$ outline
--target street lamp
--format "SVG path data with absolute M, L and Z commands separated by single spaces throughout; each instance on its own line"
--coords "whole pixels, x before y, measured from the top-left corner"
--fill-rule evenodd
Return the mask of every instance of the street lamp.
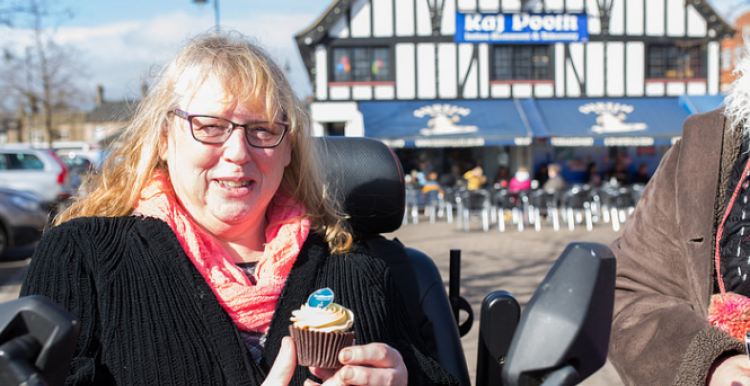
M 214 5 L 215 21 L 215 26 L 217 30 L 220 29 L 219 14 L 219 0 L 213 0 Z M 205 4 L 209 1 L 207 0 L 193 0 L 194 3 L 199 4 Z

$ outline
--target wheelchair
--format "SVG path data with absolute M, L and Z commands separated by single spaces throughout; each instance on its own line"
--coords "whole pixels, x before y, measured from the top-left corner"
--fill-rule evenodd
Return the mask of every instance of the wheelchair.
M 479 337 L 475 386 L 502 385 L 516 386 L 527 385 L 576 385 L 603 366 L 606 360 L 614 295 L 615 260 L 607 246 L 593 243 L 570 243 L 562 253 L 536 291 L 523 312 L 513 295 L 503 290 L 493 291 L 485 296 L 478 319 Z M 471 384 L 461 339 L 474 325 L 470 304 L 460 296 L 460 251 L 451 249 L 451 264 L 447 291 L 441 275 L 430 256 L 382 235 L 395 231 L 402 225 L 405 207 L 404 174 L 398 158 L 384 143 L 373 139 L 345 137 L 322 137 L 318 139 L 330 189 L 340 198 L 358 242 L 366 243 L 375 255 L 385 260 L 400 287 L 400 292 L 413 312 L 424 338 L 433 347 L 437 361 L 464 385 Z M 79 325 L 75 318 L 43 297 L 30 296 L 0 304 L 0 385 L 62 385 L 72 358 Z

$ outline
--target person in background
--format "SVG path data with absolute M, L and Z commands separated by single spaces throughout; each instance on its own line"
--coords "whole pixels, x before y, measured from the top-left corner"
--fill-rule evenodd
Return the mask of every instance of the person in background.
M 648 167 L 645 163 L 641 163 L 638 169 L 634 175 L 633 174 L 632 182 L 634 183 L 647 184 L 651 177 L 648 171 Z
M 549 178 L 548 173 L 548 164 L 546 163 L 542 163 L 538 168 L 535 174 L 534 175 L 533 180 L 537 181 L 538 185 L 539 186 L 543 186 L 544 184 L 548 179 Z
M 438 180 L 438 173 L 435 171 L 431 171 L 427 173 L 427 179 L 426 183 L 422 186 L 422 191 L 425 195 L 431 191 L 437 191 L 441 194 L 443 194 L 442 188 Z
M 750 57 L 745 55 L 735 69 L 738 76 L 724 102 L 724 107 L 707 113 L 690 115 L 684 123 L 681 137 L 664 156 L 643 192 L 636 208 L 626 223 L 622 234 L 611 245 L 617 264 L 614 312 L 609 351 L 609 358 L 625 385 L 666 385 L 733 386 L 750 385 L 750 365 L 744 341 L 746 332 L 750 329 L 750 254 L 749 223 L 745 215 L 750 209 L 750 187 L 748 183 L 750 168 Z
M 497 170 L 497 171 L 493 180 L 493 185 L 499 188 L 507 188 L 509 183 L 511 179 L 510 173 L 508 167 L 504 165 L 500 165 Z
M 584 183 L 592 187 L 599 187 L 603 184 L 601 172 L 600 174 L 597 164 L 594 162 L 589 162 L 586 173 L 584 176 Z
M 279 67 L 264 51 L 237 32 L 219 31 L 194 38 L 163 68 L 100 173 L 87 183 L 89 194 L 79 198 L 57 218 L 37 246 L 19 295 L 45 295 L 80 319 L 80 332 L 66 385 L 309 385 L 322 380 L 329 384 L 458 384 L 430 355 L 384 262 L 356 242 L 336 199 L 329 195 L 315 154 L 319 151 L 310 137 L 310 120 Z M 337 370 L 296 366 L 295 344 L 289 337 L 290 316 L 315 290 L 328 287 L 334 292 L 336 302 L 353 310 L 357 345 L 341 350 L 338 358 L 345 366 Z
M 624 186 L 632 183 L 632 177 L 627 169 L 627 165 L 619 158 L 617 158 L 613 166 L 606 174 L 606 178 L 608 182 L 613 185 L 620 186 Z
M 457 165 L 451 165 L 450 172 L 442 174 L 439 178 L 440 185 L 446 188 L 452 188 L 459 184 L 462 178 L 462 174 L 460 172 L 460 167 Z
M 542 188 L 546 191 L 550 192 L 554 192 L 563 190 L 567 188 L 568 184 L 561 174 L 563 168 L 558 164 L 555 163 L 548 165 L 548 180 L 544 183 Z
M 516 194 L 522 191 L 531 189 L 531 182 L 529 169 L 527 167 L 521 166 L 516 171 L 513 178 L 510 181 L 508 189 L 508 192 L 512 194 Z
M 467 185 L 467 190 L 476 190 L 482 188 L 486 182 L 486 177 L 483 172 L 483 168 L 479 165 L 477 165 L 465 173 L 464 173 L 463 177 L 466 181 Z

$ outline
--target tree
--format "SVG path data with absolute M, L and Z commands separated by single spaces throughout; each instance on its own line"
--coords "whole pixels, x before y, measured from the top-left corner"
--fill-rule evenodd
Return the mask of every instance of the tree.
M 84 94 L 76 84 L 76 80 L 83 76 L 83 66 L 75 61 L 76 55 L 72 48 L 59 45 L 54 39 L 60 22 L 71 17 L 72 13 L 66 9 L 58 7 L 55 0 L 25 0 L 20 8 L 14 8 L 18 13 L 14 19 L 13 28 L 28 32 L 29 38 L 25 46 L 6 49 L 5 61 L 11 75 L 5 80 L 11 96 L 14 100 L 7 104 L 22 108 L 26 115 L 35 119 L 41 119 L 45 140 L 51 148 L 52 141 L 60 137 L 53 125 L 53 113 L 57 110 L 68 109 L 79 104 Z

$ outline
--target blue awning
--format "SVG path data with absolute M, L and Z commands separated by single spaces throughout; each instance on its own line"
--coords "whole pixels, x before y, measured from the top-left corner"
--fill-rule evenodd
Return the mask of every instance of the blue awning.
M 521 105 L 521 101 L 513 99 L 501 100 L 435 100 L 413 101 L 368 101 L 359 103 L 359 108 L 363 116 L 365 136 L 381 139 L 392 147 L 470 147 L 494 145 L 530 145 L 534 137 L 546 137 L 543 127 L 530 124 Z
M 554 146 L 639 146 L 669 145 L 681 136 L 682 125 L 689 113 L 679 102 L 677 97 L 641 97 L 639 98 L 588 98 L 566 99 L 534 99 L 524 105 L 529 116 L 538 114 L 548 133 L 550 143 Z
M 708 112 L 723 106 L 726 95 L 722 94 L 718 94 L 716 95 L 684 95 L 679 97 L 680 103 L 690 114 Z

